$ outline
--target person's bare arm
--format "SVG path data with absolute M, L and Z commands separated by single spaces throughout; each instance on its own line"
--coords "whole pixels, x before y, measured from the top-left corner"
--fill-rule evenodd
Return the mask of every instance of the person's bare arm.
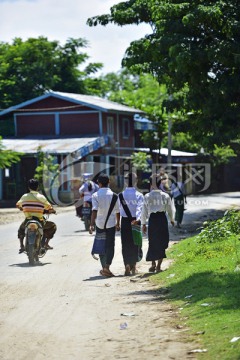
M 92 233 L 94 230 L 95 221 L 97 216 L 97 210 L 92 210 L 91 221 L 91 223 L 89 229 L 89 234 L 93 234 Z
M 120 229 L 120 213 L 116 213 L 116 221 L 117 219 L 116 226 L 116 230 L 119 231 Z

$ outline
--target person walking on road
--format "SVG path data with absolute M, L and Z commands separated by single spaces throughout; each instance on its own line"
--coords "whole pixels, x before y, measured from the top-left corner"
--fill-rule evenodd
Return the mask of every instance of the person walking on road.
M 169 174 L 165 173 L 159 177 L 161 178 L 159 189 L 163 191 L 164 192 L 166 192 L 172 199 L 171 189 L 171 185 L 170 187 L 168 175 Z
M 103 173 L 99 175 L 98 180 L 99 190 L 92 195 L 92 211 L 91 222 L 89 230 L 90 235 L 94 230 L 94 226 L 96 223 L 96 233 L 101 233 L 106 232 L 105 255 L 100 255 L 100 259 L 102 267 L 100 274 L 103 276 L 110 277 L 114 276 L 110 269 L 114 255 L 115 247 L 115 231 L 120 229 L 119 222 L 120 224 L 120 219 L 119 206 L 117 200 L 117 195 L 109 188 L 110 178 L 105 174 Z M 113 198 L 116 198 L 115 203 L 112 211 L 107 219 L 108 214 L 111 203 Z
M 166 193 L 159 189 L 161 178 L 158 174 L 154 174 L 149 178 L 150 184 L 150 192 L 145 195 L 144 198 L 142 213 L 141 218 L 143 233 L 146 233 L 147 228 L 145 227 L 148 219 L 148 249 L 146 257 L 146 261 L 151 261 L 152 263 L 151 267 L 149 268 L 149 272 L 161 272 L 161 265 L 164 258 L 166 258 L 166 254 L 165 250 L 168 248 L 169 240 L 169 235 L 168 222 L 166 214 L 167 213 L 169 217 L 171 223 L 174 227 L 174 210 L 172 202 L 170 196 Z
M 175 215 L 175 219 L 177 223 L 177 227 L 180 228 L 183 219 L 184 207 L 184 202 L 185 204 L 187 203 L 185 189 L 183 182 L 179 181 L 173 181 L 171 187 L 171 193 L 174 200 L 175 209 L 176 209 Z
M 132 230 L 132 224 L 141 224 L 141 214 L 143 203 L 143 194 L 136 190 L 137 179 L 137 175 L 134 173 L 130 173 L 125 175 L 125 183 L 126 187 L 124 191 L 118 195 L 119 199 L 119 203 L 121 220 L 121 234 L 122 252 L 123 260 L 125 267 L 125 276 L 129 276 L 132 271 L 133 276 L 137 272 L 136 268 L 136 264 L 139 260 L 139 253 L 141 250 L 138 245 L 135 245 L 133 241 Z

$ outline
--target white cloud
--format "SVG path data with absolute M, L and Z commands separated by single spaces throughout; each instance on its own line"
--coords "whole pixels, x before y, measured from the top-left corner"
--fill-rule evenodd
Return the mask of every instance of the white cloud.
M 73 0 L 0 0 L 0 11 L 1 15 L 0 30 L 0 41 L 11 43 L 15 37 L 19 37 L 25 40 L 31 37 L 45 36 L 50 40 L 57 40 L 64 44 L 68 38 L 85 38 L 89 43 L 89 47 L 84 50 L 90 57 L 89 61 L 94 62 L 102 62 L 104 65 L 102 72 L 118 71 L 121 66 L 121 61 L 125 51 L 131 41 L 138 39 L 150 32 L 150 27 L 146 25 L 121 27 L 111 24 L 104 27 L 99 25 L 96 27 L 90 27 L 86 25 L 87 18 L 108 13 L 109 13 L 110 7 L 120 2 L 115 0 L 83 0 L 79 1 Z

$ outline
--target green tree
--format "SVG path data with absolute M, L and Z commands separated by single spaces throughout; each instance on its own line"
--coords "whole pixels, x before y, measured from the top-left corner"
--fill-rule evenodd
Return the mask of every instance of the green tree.
M 11 106 L 41 95 L 48 90 L 82 93 L 88 93 L 93 91 L 96 86 L 94 78 L 91 79 L 91 75 L 96 73 L 96 71 L 102 68 L 102 64 L 98 63 L 89 63 L 85 68 L 80 69 L 89 57 L 85 52 L 82 52 L 82 48 L 86 48 L 88 44 L 86 40 L 81 38 L 77 39 L 69 38 L 63 46 L 57 41 L 50 41 L 46 38 L 41 36 L 37 38 L 30 38 L 24 42 L 21 38 L 15 38 L 11 44 L 2 42 L 0 44 L 0 108 L 6 108 Z
M 137 170 L 145 172 L 149 172 L 151 171 L 150 166 L 148 160 L 150 160 L 150 156 L 143 152 L 136 152 L 131 155 L 131 162 L 133 167 Z
M 131 24 L 149 23 L 153 31 L 142 38 L 132 42 L 128 48 L 122 61 L 123 65 L 140 73 L 145 72 L 152 73 L 159 83 L 166 83 L 169 93 L 183 92 L 178 102 L 178 110 L 185 114 L 191 112 L 193 116 L 184 119 L 191 135 L 198 142 L 200 138 L 204 147 L 213 151 L 215 144 L 219 146 L 228 145 L 240 130 L 240 83 L 238 79 L 240 68 L 240 53 L 239 30 L 240 6 L 236 0 L 223 1 L 195 0 L 188 0 L 184 2 L 180 0 L 161 0 L 157 2 L 153 0 L 131 0 L 111 6 L 110 13 L 87 19 L 90 26 L 113 24 L 121 26 Z
M 131 72 L 126 68 L 124 68 L 119 71 L 115 73 L 113 72 L 100 76 L 101 81 L 100 84 L 100 92 L 101 96 L 105 97 L 113 101 L 128 105 L 129 100 L 127 95 L 133 92 L 139 88 L 140 80 L 140 76 Z
M 54 181 L 57 177 L 59 173 L 59 164 L 55 161 L 56 159 L 52 155 L 42 152 L 41 147 L 38 148 L 37 159 L 37 163 L 38 165 L 35 170 L 35 174 L 34 177 L 39 180 L 40 188 L 40 189 L 48 198 L 48 200 L 52 202 L 52 200 L 50 195 L 53 189 L 52 190 L 53 182 L 55 187 L 59 184 L 56 180 Z
M 194 141 L 193 140 L 191 136 L 188 132 L 182 133 L 184 132 L 177 132 L 172 135 L 172 146 L 175 150 L 179 150 L 189 152 L 193 152 L 197 153 L 199 152 L 201 148 L 200 144 Z M 167 147 L 168 145 L 168 143 L 167 138 L 165 138 L 162 145 L 163 147 Z
M 145 187 L 147 182 L 146 180 L 142 180 L 143 178 L 143 173 L 149 173 L 151 172 L 151 168 L 150 164 L 151 156 L 146 154 L 145 152 L 134 152 L 131 156 L 131 164 L 133 168 L 132 170 L 133 170 L 137 173 L 139 181 L 139 184 L 140 188 Z
M 23 153 L 16 152 L 14 151 L 6 150 L 2 142 L 2 138 L 0 135 L 0 169 L 11 167 L 12 164 L 15 163 L 19 162 Z
M 201 147 L 188 133 L 188 129 L 186 127 L 186 137 L 182 130 L 182 126 L 183 116 L 181 112 L 177 111 L 179 99 L 182 93 L 177 93 L 172 96 L 168 96 L 166 85 L 160 85 L 154 77 L 150 74 L 137 74 L 128 70 L 127 68 L 124 68 L 117 73 L 111 73 L 101 76 L 101 88 L 100 95 L 106 97 L 111 100 L 133 107 L 140 109 L 145 113 L 145 117 L 152 121 L 155 129 L 143 131 L 142 138 L 145 147 L 149 148 L 151 153 L 158 148 L 158 152 L 163 147 L 167 146 L 168 122 L 170 118 L 173 120 L 173 145 L 175 149 L 198 152 Z
M 214 165 L 216 165 L 227 164 L 230 160 L 232 158 L 238 156 L 234 153 L 233 149 L 231 149 L 229 145 L 227 146 L 218 147 L 217 145 L 214 145 L 214 149 L 213 154 L 214 155 L 213 160 Z
M 139 109 L 143 111 L 146 117 L 153 122 L 155 129 L 153 130 L 148 130 L 144 132 L 142 138 L 145 145 L 151 151 L 155 149 L 160 150 L 163 140 L 167 133 L 167 126 L 168 118 L 165 110 L 162 105 L 168 96 L 165 85 L 160 85 L 151 74 L 141 74 L 139 75 L 131 72 L 126 68 L 116 73 L 110 73 L 101 77 L 102 95 L 113 101 Z

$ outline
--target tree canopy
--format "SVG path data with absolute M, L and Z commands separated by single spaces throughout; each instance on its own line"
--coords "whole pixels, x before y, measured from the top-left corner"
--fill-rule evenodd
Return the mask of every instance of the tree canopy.
M 37 38 L 30 38 L 24 42 L 21 38 L 15 38 L 11 44 L 2 42 L 0 44 L 0 108 L 3 109 L 41 95 L 47 90 L 82 93 L 91 93 L 96 86 L 96 80 L 90 76 L 103 67 L 101 63 L 90 63 L 80 69 L 90 57 L 81 50 L 87 47 L 88 43 L 85 39 L 77 39 L 69 38 L 63 46 L 57 41 L 50 41 L 46 38 L 41 36 Z
M 105 25 L 112 23 L 121 26 L 131 24 L 150 23 L 153 32 L 142 38 L 132 42 L 128 48 L 121 64 L 139 73 L 146 72 L 153 74 L 160 84 L 166 84 L 169 94 L 181 94 L 175 104 L 175 108 L 185 114 L 185 121 L 181 130 L 188 128 L 196 140 L 201 139 L 203 147 L 214 150 L 214 145 L 230 144 L 232 139 L 236 138 L 240 128 L 240 83 L 239 79 L 240 67 L 240 44 L 239 39 L 240 21 L 240 7 L 237 0 L 224 1 L 220 0 L 213 1 L 207 0 L 187 0 L 183 2 L 179 0 L 161 0 L 157 2 L 153 0 L 131 0 L 111 6 L 110 13 L 93 17 L 87 20 L 90 26 Z
M 9 150 L 6 150 L 2 142 L 2 138 L 0 135 L 0 169 L 2 169 L 10 167 L 12 164 L 20 161 L 21 157 L 23 154 L 21 153 Z
M 154 128 L 153 130 L 147 130 L 143 132 L 142 139 L 145 147 L 149 147 L 150 151 L 158 149 L 160 152 L 161 146 L 167 146 L 168 122 L 170 118 L 174 119 L 177 123 L 182 120 L 183 116 L 180 112 L 175 110 L 177 99 L 177 93 L 175 100 L 170 98 L 165 85 L 160 85 L 154 77 L 150 74 L 134 74 L 126 68 L 124 68 L 117 73 L 109 73 L 100 77 L 99 81 L 100 85 L 100 95 L 114 101 L 136 108 L 140 109 L 145 112 L 145 117 L 152 121 Z M 188 129 L 186 128 L 184 133 L 181 131 L 182 125 L 179 127 L 176 123 L 173 139 L 173 145 L 175 149 L 180 149 L 184 151 L 199 151 L 202 146 L 201 143 L 194 142 L 192 139 Z
M 144 145 L 152 150 L 157 149 L 161 150 L 162 142 L 167 132 L 168 123 L 167 125 L 168 118 L 162 105 L 167 96 L 166 86 L 160 85 L 151 74 L 139 74 L 141 75 L 134 74 L 125 68 L 117 73 L 110 73 L 101 77 L 101 85 L 103 89 L 103 95 L 106 96 L 111 100 L 120 103 L 142 110 L 147 118 L 153 122 L 155 129 L 145 131 L 143 135 Z

